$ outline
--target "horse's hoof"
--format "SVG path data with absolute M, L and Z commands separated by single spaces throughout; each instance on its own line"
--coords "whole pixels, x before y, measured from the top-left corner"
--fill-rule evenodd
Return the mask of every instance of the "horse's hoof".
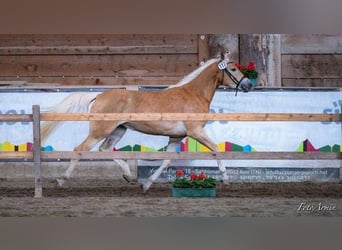
M 122 178 L 128 183 L 130 183 L 132 180 L 131 176 L 124 174 L 123 173 Z
M 226 185 L 230 185 L 230 181 L 227 179 L 222 179 L 220 182 Z
M 143 193 L 147 193 L 147 192 L 152 184 L 151 182 L 147 181 L 143 181 L 140 186 L 143 192 Z
M 56 187 L 58 188 L 62 188 L 64 183 L 65 183 L 65 180 L 63 179 L 56 179 Z
M 145 193 L 144 189 L 144 185 L 142 184 L 140 184 L 140 189 L 141 189 L 143 193 Z

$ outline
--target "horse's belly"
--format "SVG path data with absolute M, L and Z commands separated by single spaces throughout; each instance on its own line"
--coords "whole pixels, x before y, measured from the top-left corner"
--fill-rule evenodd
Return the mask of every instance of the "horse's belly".
M 186 128 L 183 121 L 171 122 L 163 121 L 161 122 L 130 122 L 125 124 L 125 126 L 134 130 L 136 130 L 144 133 L 156 135 L 162 135 L 174 137 L 182 137 L 186 136 Z

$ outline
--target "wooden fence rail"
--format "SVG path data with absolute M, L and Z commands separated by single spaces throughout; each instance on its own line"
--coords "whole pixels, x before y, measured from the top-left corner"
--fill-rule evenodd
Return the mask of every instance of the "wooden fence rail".
M 114 120 L 137 121 L 176 121 L 180 120 L 187 121 L 219 121 L 223 120 L 232 121 L 297 121 L 316 122 L 323 121 L 325 122 L 342 121 L 342 114 L 328 114 L 306 113 L 284 114 L 286 113 L 109 113 L 41 113 L 41 121 L 89 121 L 102 120 L 109 121 Z M 32 115 L 26 114 L 27 115 L 13 114 L 0 114 L 0 121 L 6 121 L 25 122 L 32 121 Z
M 225 159 L 238 160 L 238 159 L 249 160 L 265 159 L 272 160 L 280 159 L 289 160 L 327 160 L 342 159 L 340 152 L 300 152 L 248 152 L 182 152 L 178 153 L 164 152 L 75 152 L 66 151 L 41 152 L 40 147 L 40 121 L 68 121 L 109 120 L 141 121 L 145 121 L 149 120 L 154 121 L 179 120 L 188 121 L 218 121 L 222 120 L 237 121 L 288 121 L 319 122 L 323 121 L 328 122 L 337 121 L 342 122 L 342 114 L 292 113 L 294 114 L 276 113 L 123 113 L 113 113 L 109 114 L 105 113 L 72 113 L 40 113 L 40 108 L 37 104 L 32 107 L 32 114 L 26 114 L 22 115 L 14 114 L 0 114 L 0 121 L 25 122 L 33 122 L 33 152 L 0 152 L 0 159 L 17 159 L 29 161 L 34 161 L 33 170 L 35 178 L 35 197 L 42 197 L 41 161 L 68 159 L 103 160 L 124 159 L 146 159 L 150 160 L 159 159 L 169 159 L 173 160 L 186 159 L 221 160 Z
M 270 160 L 275 160 L 280 159 L 287 160 L 291 160 L 295 159 L 300 160 L 328 160 L 341 159 L 341 152 L 138 152 L 134 151 L 130 152 L 125 151 L 107 152 L 97 152 L 81 151 L 77 152 L 65 151 L 54 151 L 52 152 L 41 152 L 41 161 L 58 160 L 66 160 L 75 159 L 90 160 L 94 161 L 99 160 L 111 160 L 115 159 L 134 160 L 162 160 L 166 159 L 175 160 L 191 160 L 195 159 L 200 160 L 263 160 L 261 159 Z M 32 161 L 34 154 L 33 152 L 0 152 L 1 158 L 4 159 L 19 160 Z

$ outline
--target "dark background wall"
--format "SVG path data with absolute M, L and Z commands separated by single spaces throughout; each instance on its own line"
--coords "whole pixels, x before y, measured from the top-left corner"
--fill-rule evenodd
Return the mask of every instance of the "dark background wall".
M 186 74 L 195 69 L 202 62 L 216 55 L 221 46 L 231 50 L 231 59 L 245 65 L 250 61 L 255 62 L 259 73 L 258 82 L 260 86 L 295 87 L 340 87 L 342 78 L 342 36 L 334 35 L 253 34 L 214 34 L 210 35 L 188 34 L 91 35 L 8 35 L 0 34 L 0 86 L 31 85 L 45 86 L 66 85 L 70 86 L 77 85 L 169 85 L 175 83 Z

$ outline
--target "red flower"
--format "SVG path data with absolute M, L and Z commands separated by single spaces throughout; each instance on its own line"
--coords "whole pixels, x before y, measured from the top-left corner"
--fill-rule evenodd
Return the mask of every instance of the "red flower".
M 235 65 L 238 69 L 243 70 L 255 70 L 255 63 L 251 61 L 250 61 L 248 65 L 249 66 L 245 66 L 238 63 L 235 63 Z
M 184 171 L 180 169 L 176 171 L 176 175 L 179 176 L 179 177 L 184 175 Z
M 248 64 L 248 66 L 240 65 L 242 64 L 236 63 L 235 65 L 241 72 L 245 77 L 250 78 L 257 78 L 258 76 L 258 72 L 256 70 L 256 66 L 254 62 L 252 61 L 251 60 Z
M 249 62 L 248 69 L 251 70 L 255 70 L 255 66 L 254 62 Z
M 195 180 L 199 177 L 195 174 L 192 174 L 190 177 L 190 180 Z
M 197 178 L 202 180 L 206 179 L 206 176 L 202 170 L 200 174 Z

